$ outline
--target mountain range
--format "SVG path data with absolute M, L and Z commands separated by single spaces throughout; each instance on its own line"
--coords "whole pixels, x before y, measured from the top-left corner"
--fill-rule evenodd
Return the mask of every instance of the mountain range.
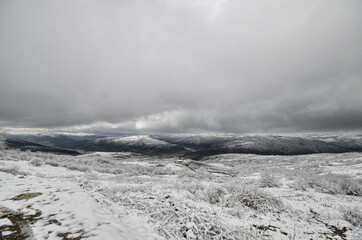
M 41 151 L 75 155 L 85 152 L 101 151 L 108 152 L 134 152 L 149 155 L 172 156 L 177 156 L 194 159 L 200 159 L 205 156 L 230 153 L 242 153 L 268 155 L 292 155 L 324 153 L 362 152 L 362 135 L 302 135 L 298 136 L 282 135 L 247 135 L 225 134 L 175 134 L 141 135 L 108 136 L 96 135 L 87 135 L 77 136 L 61 134 L 46 134 L 10 135 L 8 134 L 5 141 L 8 148 L 19 148 L 23 150 Z

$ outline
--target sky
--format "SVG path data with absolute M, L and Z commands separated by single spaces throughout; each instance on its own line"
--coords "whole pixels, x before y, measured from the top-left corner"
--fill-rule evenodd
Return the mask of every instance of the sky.
M 155 132 L 191 132 L 196 131 L 243 132 L 287 132 L 362 131 L 362 1 L 358 0 L 243 0 L 75 0 L 0 0 L 0 128 L 28 128 Z

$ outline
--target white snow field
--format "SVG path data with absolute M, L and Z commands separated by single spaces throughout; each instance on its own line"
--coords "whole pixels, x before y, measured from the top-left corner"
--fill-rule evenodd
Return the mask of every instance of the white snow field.
M 81 155 L 76 157 L 46 153 L 23 152 L 14 150 L 0 150 L 0 225 L 1 239 L 159 239 L 313 239 L 362 239 L 362 153 L 302 155 L 298 156 L 262 156 L 246 154 L 231 154 L 211 156 L 200 161 L 194 161 L 185 159 L 152 157 L 129 153 L 96 153 Z

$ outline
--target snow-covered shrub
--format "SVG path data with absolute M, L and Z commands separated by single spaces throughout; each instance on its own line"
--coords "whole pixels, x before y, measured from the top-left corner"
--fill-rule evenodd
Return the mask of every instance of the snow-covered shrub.
M 20 157 L 19 155 L 20 160 L 24 161 L 28 161 L 29 160 L 31 156 L 29 154 L 23 153 L 25 154 L 20 154 Z
M 215 204 L 220 203 L 222 202 L 224 198 L 227 193 L 226 189 L 219 187 L 216 187 L 208 189 L 207 193 L 208 201 L 211 204 Z
M 91 170 L 89 171 L 87 171 L 85 175 L 85 178 L 92 180 L 97 180 L 99 179 L 99 175 L 95 172 Z
M 68 163 L 67 168 L 67 169 L 71 170 L 75 170 L 83 172 L 89 171 L 91 169 L 87 166 L 86 165 L 82 165 L 75 163 L 71 162 L 73 163 Z
M 37 167 L 40 166 L 44 165 L 44 161 L 42 159 L 38 158 L 35 158 L 31 159 L 29 163 L 32 165 Z
M 180 172 L 174 169 L 175 168 L 167 167 L 159 166 L 155 166 L 152 171 L 152 174 L 155 175 L 175 175 L 179 173 Z
M 294 190 L 298 190 L 305 191 L 310 187 L 308 182 L 306 180 L 304 176 L 300 175 L 299 175 L 294 179 L 294 183 L 289 185 L 291 186 Z
M 341 211 L 345 220 L 349 222 L 353 225 L 357 227 L 358 227 L 362 228 L 362 210 L 357 207 L 350 207 L 348 208 L 342 208 Z
M 58 167 L 59 166 L 59 162 L 58 164 L 57 160 L 51 159 L 47 159 L 43 162 L 46 162 L 44 163 L 50 165 L 54 167 Z
M 246 207 L 259 212 L 280 212 L 286 209 L 281 200 L 267 193 L 255 188 L 228 187 L 229 194 L 225 202 L 225 207 L 233 208 L 243 206 L 241 207 Z
M 50 154 L 49 153 L 41 152 L 35 152 L 32 154 L 36 157 L 46 159 L 44 158 L 48 158 L 46 157 Z
M 354 179 L 347 176 L 342 176 L 334 175 L 338 177 L 336 178 L 334 178 L 342 190 L 344 194 L 348 195 L 361 196 L 362 196 L 362 180 L 360 179 Z
M 264 188 L 268 188 L 279 187 L 281 186 L 280 179 L 278 178 L 274 175 L 267 171 L 266 171 L 261 174 L 261 177 L 259 181 L 259 187 Z
M 242 207 L 233 207 L 235 208 L 230 208 L 225 211 L 232 216 L 236 217 L 240 219 L 241 219 L 245 218 L 246 214 L 248 211 L 249 210 Z
M 341 194 L 358 196 L 362 196 L 362 179 L 354 179 L 348 176 L 332 174 L 324 175 L 302 174 L 297 177 L 295 181 L 295 188 L 299 190 L 304 190 L 308 188 L 312 188 L 320 192 L 332 194 Z
M 203 201 L 208 202 L 207 187 L 203 184 L 199 182 L 194 182 L 186 181 L 190 179 L 182 179 L 184 180 L 180 182 L 174 186 L 178 191 L 185 191 L 188 199 L 190 199 L 194 201 Z
M 6 160 L 12 161 L 16 162 L 14 161 L 19 161 L 19 157 L 18 152 L 12 151 L 8 154 L 7 153 Z
M 49 154 L 44 160 L 44 163 L 55 167 L 61 166 L 66 168 L 69 162 L 74 162 L 74 159 L 70 159 L 68 156 L 60 155 L 53 155 Z
M 0 171 L 10 173 L 14 175 L 27 175 L 27 174 L 21 171 L 20 172 L 20 167 L 17 165 L 10 165 L 12 166 L 8 166 L 0 167 Z
M 253 233 L 248 229 L 237 227 L 231 227 L 226 224 L 214 214 L 189 206 L 185 205 L 181 205 L 173 209 L 160 209 L 151 214 L 152 219 L 157 220 L 158 224 L 158 231 L 160 235 L 165 237 L 168 239 L 186 239 L 191 240 L 206 239 L 214 240 L 225 239 L 236 240 L 259 239 L 264 239 L 264 238 Z
M 124 173 L 128 175 L 129 176 L 149 175 L 152 175 L 153 167 L 147 166 L 146 165 L 134 164 L 123 163 L 118 166 L 117 171 L 119 173 Z

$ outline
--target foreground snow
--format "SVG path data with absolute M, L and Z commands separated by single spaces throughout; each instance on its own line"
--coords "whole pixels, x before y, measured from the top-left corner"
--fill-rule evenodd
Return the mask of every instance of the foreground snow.
M 213 156 L 198 162 L 173 158 L 146 157 L 129 153 L 96 153 L 74 157 L 49 154 L 21 152 L 7 150 L 0 153 L 0 230 L 5 239 L 16 239 L 10 237 L 18 234 L 10 217 L 15 215 L 24 220 L 26 234 L 34 239 L 361 239 L 362 235 L 362 203 L 361 198 L 362 154 L 353 153 L 345 154 L 328 154 L 297 156 L 264 156 L 236 154 Z
M 85 175 L 80 172 L 70 172 L 63 168 L 57 168 L 50 166 L 34 167 L 23 161 L 19 161 L 14 164 L 10 162 L 1 162 L 5 165 L 19 166 L 19 171 L 26 175 L 15 175 L 8 173 L 0 172 L 1 185 L 0 190 L 0 209 L 20 213 L 24 220 L 24 223 L 30 223 L 32 232 L 28 233 L 28 238 L 33 239 L 119 239 L 161 239 L 143 217 L 132 215 L 124 215 L 121 207 L 114 204 L 101 197 L 96 197 L 83 190 L 73 181 L 75 177 Z M 1 218 L 0 226 L 13 225 L 8 218 Z M 4 231 L 6 235 L 10 237 L 13 231 Z

